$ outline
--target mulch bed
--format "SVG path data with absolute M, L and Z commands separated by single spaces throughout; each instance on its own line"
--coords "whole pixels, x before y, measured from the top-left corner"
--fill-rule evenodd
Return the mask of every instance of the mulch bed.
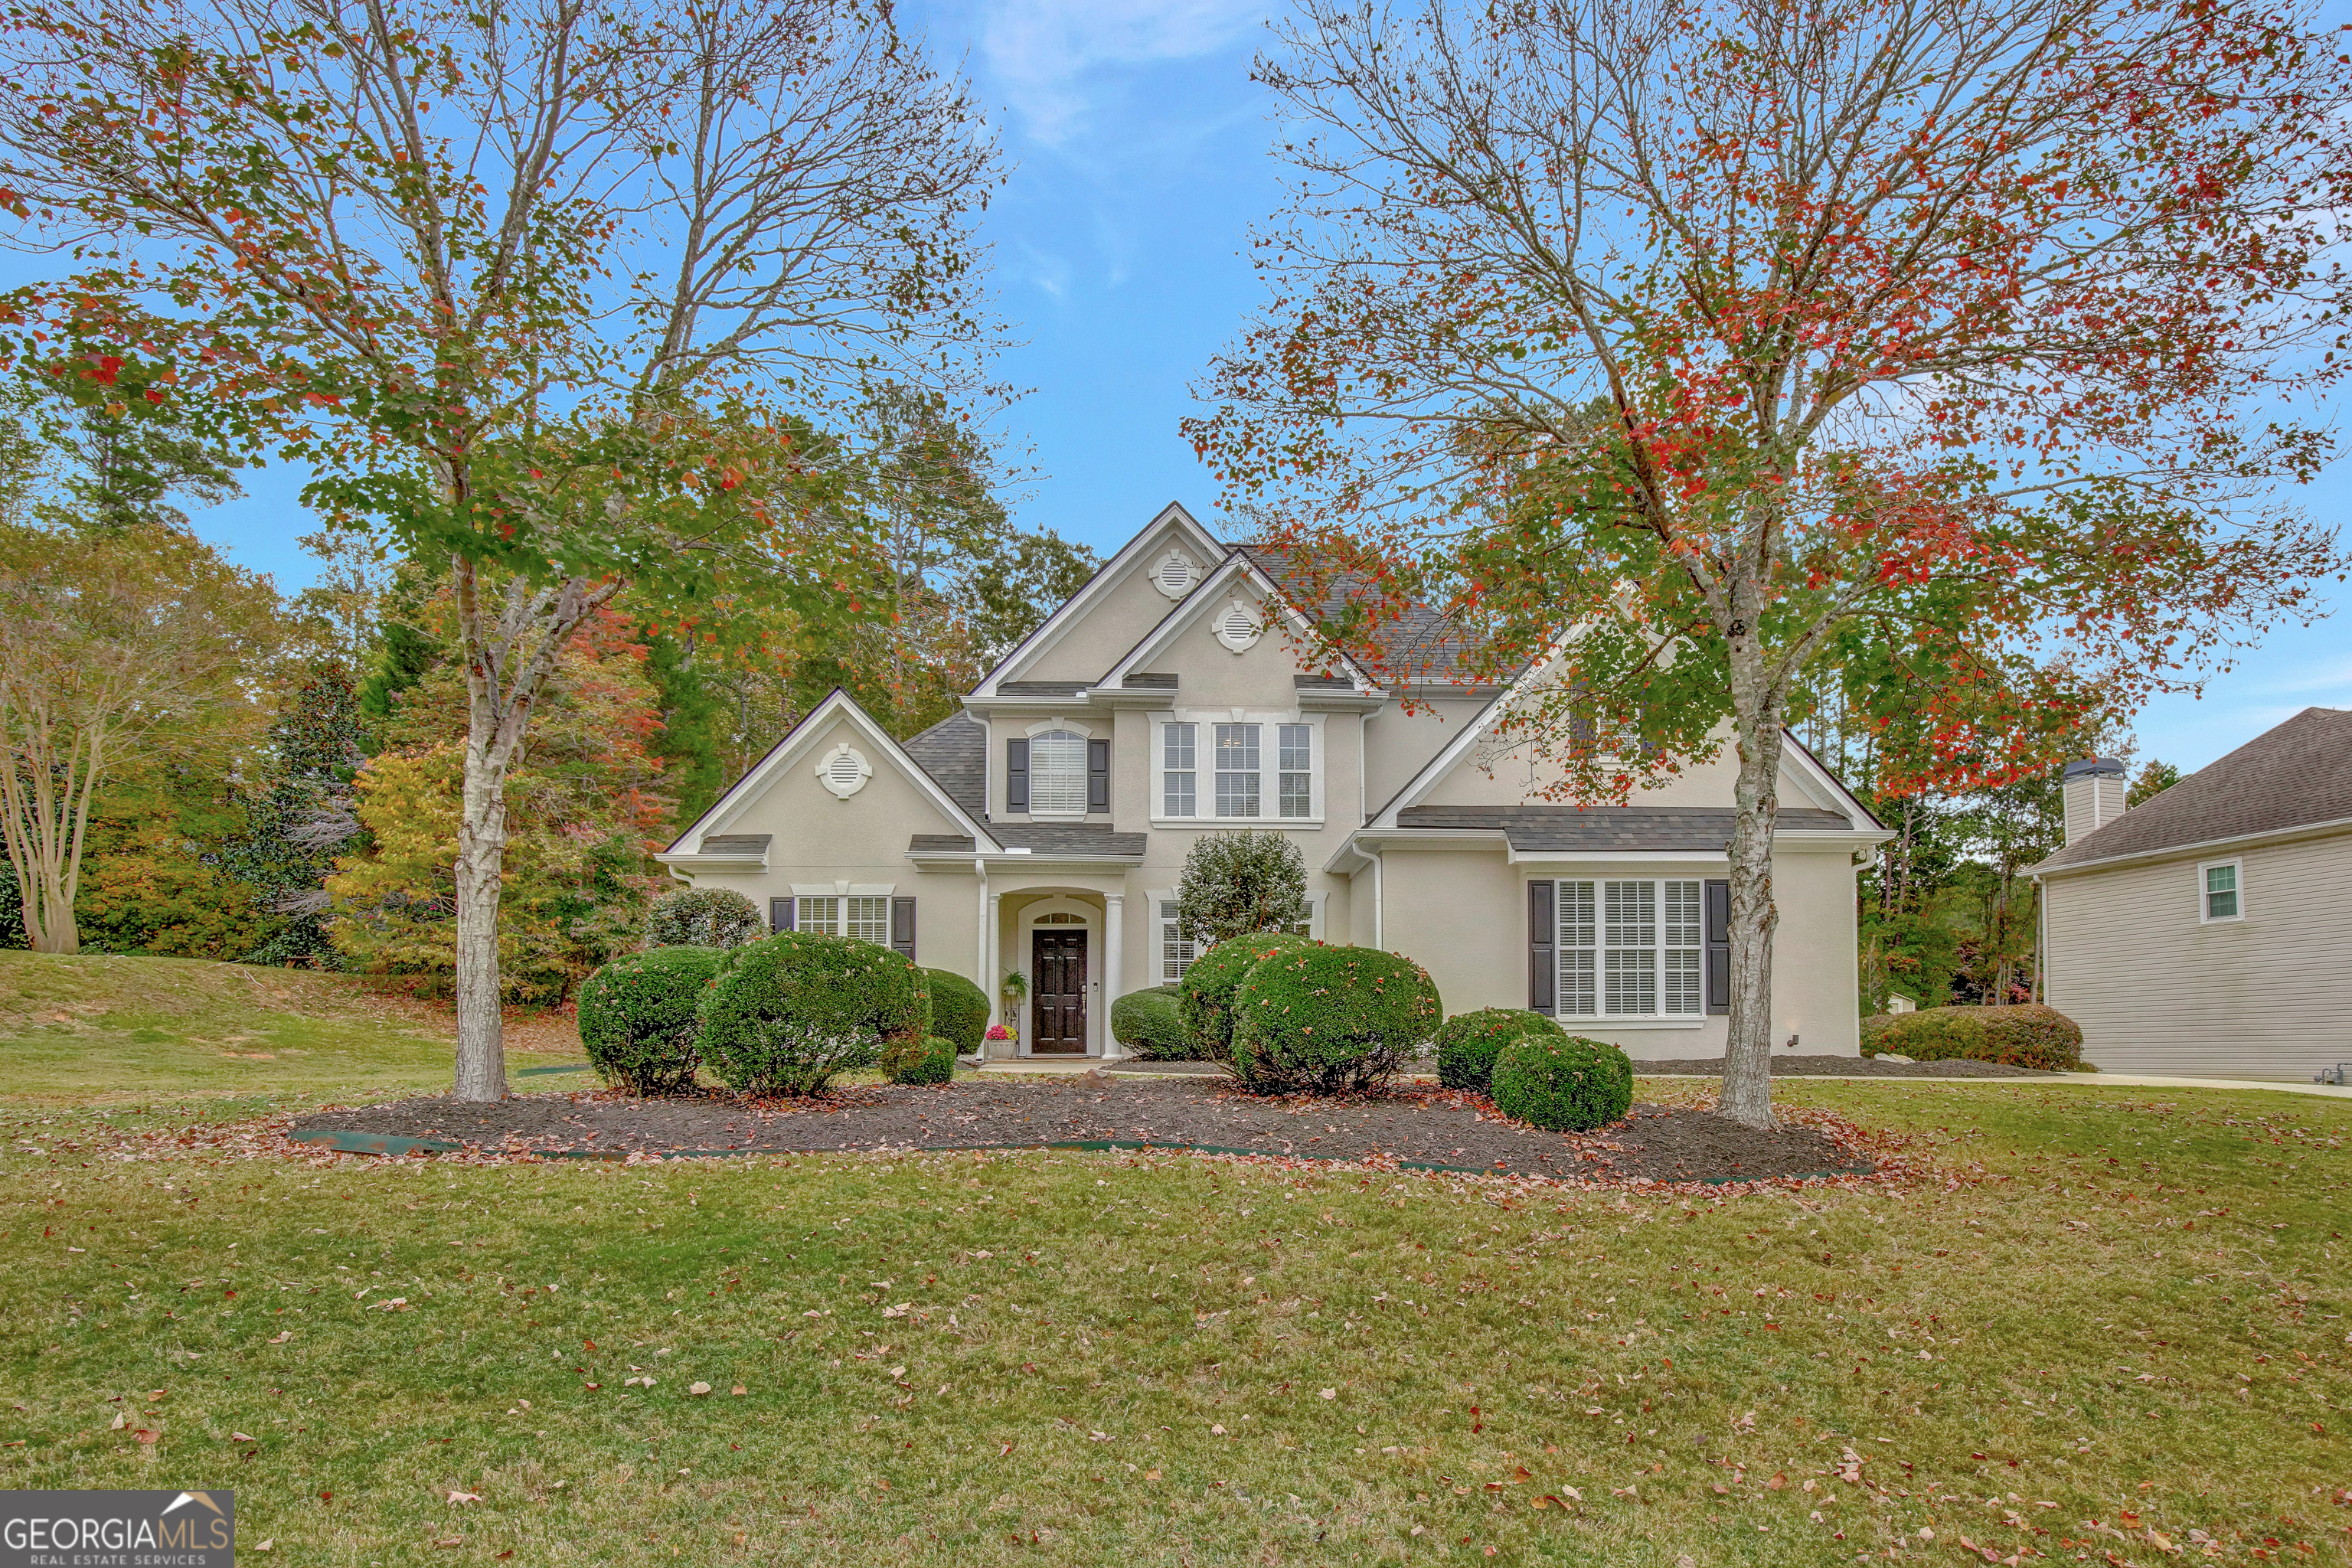
M 684 1152 L 943 1150 L 1108 1141 L 1173 1149 L 1189 1148 L 1602 1182 L 1745 1182 L 1799 1175 L 1869 1173 L 1872 1163 L 1811 1127 L 1783 1125 L 1761 1133 L 1700 1110 L 1637 1104 L 1625 1121 L 1584 1135 L 1552 1134 L 1500 1118 L 1482 1099 L 1434 1089 L 1347 1100 L 1265 1100 L 1178 1078 L 1108 1079 L 1087 1077 L 960 1081 L 944 1086 L 858 1086 L 815 1101 L 753 1100 L 714 1093 L 644 1100 L 607 1092 L 531 1094 L 485 1104 L 436 1097 L 310 1114 L 289 1129 L 427 1139 L 461 1144 L 489 1153 L 671 1154 Z
M 1770 1064 L 1774 1077 L 1826 1076 L 1902 1079 L 1976 1079 L 2048 1078 L 2055 1075 L 2040 1070 L 1970 1060 L 1895 1062 L 1874 1058 L 1812 1055 L 1774 1057 Z M 1222 1076 L 1222 1068 L 1211 1062 L 1120 1060 L 1105 1065 L 1115 1073 L 1179 1076 Z M 1665 1059 L 1633 1058 L 1635 1075 L 1722 1076 L 1723 1058 Z

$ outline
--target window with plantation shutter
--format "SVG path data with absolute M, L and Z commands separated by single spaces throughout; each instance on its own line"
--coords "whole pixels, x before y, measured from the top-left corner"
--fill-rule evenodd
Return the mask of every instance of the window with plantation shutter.
M 1554 884 L 1558 965 L 1557 1016 L 1567 1017 L 1675 1018 L 1700 1016 L 1706 1005 L 1706 907 L 1704 883 L 1695 879 L 1617 879 L 1563 880 Z

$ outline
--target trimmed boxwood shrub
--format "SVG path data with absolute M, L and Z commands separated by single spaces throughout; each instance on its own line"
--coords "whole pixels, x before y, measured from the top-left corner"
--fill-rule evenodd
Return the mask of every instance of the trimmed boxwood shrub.
M 1883 1014 L 1864 1016 L 1859 1023 L 1859 1048 L 1864 1057 L 1874 1057 L 1885 1049 L 1893 1049 L 1880 1044 L 1880 1037 L 1893 1024 L 1896 1016 Z
M 1510 1117 L 1550 1131 L 1582 1131 L 1621 1120 L 1632 1104 L 1632 1071 L 1629 1058 L 1618 1047 L 1585 1037 L 1538 1032 L 1520 1036 L 1502 1047 L 1492 1070 L 1492 1094 L 1496 1108 Z
M 733 889 L 695 888 L 663 893 L 649 904 L 646 942 L 648 948 L 685 945 L 730 950 L 760 937 L 766 927 L 759 908 L 746 896 Z
M 1112 1036 L 1131 1053 L 1143 1059 L 1168 1060 L 1199 1059 L 1200 1050 L 1183 1026 L 1179 1002 L 1180 987 L 1171 984 L 1129 993 L 1115 1000 L 1110 1016 Z
M 1246 1087 L 1262 1092 L 1343 1092 L 1377 1087 L 1428 1039 L 1443 1017 L 1437 990 L 1420 964 L 1375 949 L 1314 944 L 1273 953 L 1252 967 L 1234 997 L 1231 1071 Z
M 898 1040 L 885 1047 L 880 1055 L 879 1066 L 891 1081 L 899 1084 L 939 1084 L 952 1081 L 959 1049 L 951 1040 L 935 1036 L 919 1040 Z
M 1961 1058 L 2050 1070 L 2078 1070 L 2081 1066 L 2082 1031 L 2073 1020 L 2050 1006 L 2031 1004 L 1996 1006 L 1958 1005 L 1925 1009 L 1895 1016 L 1869 1037 L 1873 1054 L 1895 1053 L 1920 1061 Z
M 1258 932 L 1218 942 L 1191 963 L 1179 986 L 1179 1018 L 1200 1059 L 1224 1061 L 1231 1058 L 1234 1028 L 1233 1007 L 1239 989 L 1254 965 L 1274 953 L 1314 947 L 1307 939 L 1279 932 Z
M 1433 1043 L 1440 1084 L 1445 1088 L 1486 1092 L 1489 1088 L 1495 1058 L 1504 1047 L 1527 1033 L 1538 1032 L 1565 1036 L 1566 1031 L 1550 1016 L 1527 1008 L 1491 1007 L 1449 1017 L 1439 1028 Z
M 929 1033 L 930 1012 L 924 971 L 890 948 L 852 938 L 784 931 L 733 950 L 706 994 L 700 1010 L 704 1061 L 730 1087 L 746 1092 L 820 1093 L 836 1073 L 876 1066 L 885 1046 L 902 1041 L 919 1042 Z
M 692 1086 L 699 1064 L 698 1006 L 725 959 L 717 949 L 698 946 L 667 946 L 622 957 L 599 968 L 583 984 L 577 998 L 577 1029 L 592 1064 L 604 1082 L 639 1095 L 671 1093 Z
M 942 969 L 925 970 L 929 994 L 933 1033 L 954 1043 L 961 1054 L 973 1055 L 981 1053 L 990 1012 L 989 1000 L 979 986 L 961 975 Z

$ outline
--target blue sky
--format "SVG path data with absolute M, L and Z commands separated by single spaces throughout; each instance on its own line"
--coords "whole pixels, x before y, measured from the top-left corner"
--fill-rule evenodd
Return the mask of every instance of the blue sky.
M 1251 54 L 1265 37 L 1263 5 L 1217 0 L 902 0 L 901 19 L 928 32 L 941 57 L 965 60 L 1017 166 L 989 217 L 1003 305 L 1024 341 L 1005 366 L 1013 380 L 1035 389 L 1005 423 L 1044 475 L 1020 508 L 1020 521 L 1111 549 L 1172 498 L 1208 516 L 1213 488 L 1176 430 L 1208 358 L 1233 332 L 1260 297 L 1244 256 L 1248 226 L 1272 210 L 1278 195 L 1265 97 L 1247 80 Z M 2213 680 L 2204 699 L 2161 698 L 2141 716 L 2140 752 L 2194 770 L 2307 705 L 2352 706 L 2352 592 L 2331 583 L 2333 617 L 2313 627 L 2253 628 L 2263 639 L 2236 671 Z M 198 530 L 290 589 L 308 580 L 313 565 L 292 542 L 310 527 L 289 476 L 256 474 L 246 499 L 196 518 Z M 2342 462 L 2305 500 L 2324 521 L 2343 516 L 2352 488 Z

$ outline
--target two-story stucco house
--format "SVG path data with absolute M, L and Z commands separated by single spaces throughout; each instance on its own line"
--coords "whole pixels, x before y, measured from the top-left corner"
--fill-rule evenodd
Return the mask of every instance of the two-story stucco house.
M 1726 845 L 1731 828 L 1732 762 L 1695 766 L 1633 807 L 1579 809 L 1540 799 L 1541 779 L 1527 759 L 1481 743 L 1510 691 L 1447 681 L 1408 691 L 1381 689 L 1358 672 L 1307 670 L 1273 617 L 1287 615 L 1276 558 L 1226 545 L 1171 504 L 962 700 L 962 711 L 899 744 L 839 691 L 821 704 L 660 857 L 681 879 L 743 891 L 768 910 L 772 927 L 864 936 L 973 979 L 993 998 L 1008 971 L 1026 975 L 1031 997 L 1012 1025 L 1019 1055 L 1118 1055 L 1106 1025 L 1116 996 L 1179 978 L 1192 955 L 1174 920 L 1174 893 L 1188 848 L 1204 831 L 1277 829 L 1300 843 L 1308 868 L 1312 936 L 1402 952 L 1427 966 L 1450 1014 L 1489 1005 L 1534 1006 L 1643 1058 L 1711 1057 L 1723 1050 L 1727 994 Z M 1887 836 L 1867 811 L 1792 741 L 1780 784 L 1774 1036 L 1822 1053 L 1857 1050 L 1853 876 L 1859 860 Z
M 2042 885 L 2044 998 L 2084 1028 L 2085 1058 L 2106 1070 L 2306 1079 L 2352 1059 L 2352 1034 L 2337 1007 L 2336 989 L 2352 971 L 2352 711 L 2311 707 L 2128 811 L 2123 764 L 2105 758 L 2071 763 L 2064 775 L 2064 847 L 2032 869 Z

